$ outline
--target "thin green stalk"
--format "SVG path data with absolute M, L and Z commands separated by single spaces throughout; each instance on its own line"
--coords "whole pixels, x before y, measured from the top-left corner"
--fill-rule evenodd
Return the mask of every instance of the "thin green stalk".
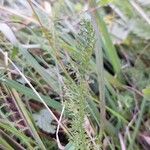
M 95 52 L 96 58 L 96 64 L 97 72 L 99 87 L 99 91 L 100 95 L 99 97 L 100 103 L 99 101 L 100 113 L 100 122 L 101 126 L 100 133 L 100 140 L 104 132 L 106 120 L 106 114 L 105 97 L 105 91 L 104 74 L 103 58 L 102 45 L 102 41 L 100 33 L 99 22 L 98 18 L 97 20 L 97 14 L 98 16 L 97 12 L 92 11 L 94 12 L 91 13 L 93 25 L 95 30 L 96 36 L 97 41 L 96 42 Z M 90 2 L 90 6 L 93 7 L 95 7 L 95 2 L 92 0 Z

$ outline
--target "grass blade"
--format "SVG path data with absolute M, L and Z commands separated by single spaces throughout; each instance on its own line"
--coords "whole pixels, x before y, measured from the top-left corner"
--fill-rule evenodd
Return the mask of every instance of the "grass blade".
M 106 119 L 106 115 L 105 102 L 105 91 L 104 74 L 103 57 L 102 45 L 101 43 L 102 39 L 101 41 L 100 29 L 98 25 L 97 19 L 95 18 L 95 14 L 94 12 L 91 14 L 92 18 L 93 26 L 95 30 L 96 36 L 97 41 L 96 42 L 95 54 L 96 58 L 96 64 L 98 80 L 100 96 L 99 99 L 100 103 L 99 101 L 100 113 L 100 125 L 101 123 L 100 138 L 101 138 L 104 132 Z M 93 7 L 93 1 L 91 1 L 91 7 Z
M 118 56 L 115 48 L 112 42 L 109 34 L 105 23 L 102 16 L 98 11 L 96 8 L 93 12 L 95 20 L 96 20 L 98 28 L 99 28 L 99 32 L 101 33 L 102 42 L 106 52 L 115 72 L 115 73 L 119 74 L 121 70 L 121 65 L 120 60 Z M 92 7 L 96 7 L 95 0 L 91 0 L 91 5 Z
M 5 81 L 2 80 L 4 84 L 5 84 L 11 88 L 13 88 L 19 92 L 19 93 L 23 94 L 29 98 L 30 99 L 32 99 L 36 101 L 41 102 L 41 101 L 37 96 L 30 88 L 26 87 L 19 83 L 13 80 L 7 79 L 3 80 Z M 48 106 L 53 108 L 57 110 L 57 111 L 61 111 L 61 105 L 60 103 L 56 101 L 51 99 L 50 97 L 42 95 L 41 93 L 40 95 L 44 101 L 45 101 Z

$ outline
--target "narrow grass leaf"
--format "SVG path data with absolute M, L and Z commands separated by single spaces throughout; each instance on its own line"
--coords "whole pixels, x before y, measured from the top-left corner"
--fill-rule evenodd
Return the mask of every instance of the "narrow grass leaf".
M 5 84 L 11 88 L 12 88 L 16 89 L 19 93 L 23 94 L 29 98 L 30 99 L 32 99 L 36 101 L 41 102 L 41 101 L 33 91 L 34 90 L 29 89 L 31 88 L 26 87 L 23 85 L 13 80 L 7 79 L 1 81 L 5 82 L 3 83 Z M 58 102 L 54 100 L 47 96 L 45 96 L 41 94 L 40 95 L 44 101 L 45 101 L 48 106 L 53 108 L 57 110 L 57 111 L 61 111 L 61 104 Z
M 14 150 L 11 146 L 4 138 L 0 137 L 0 144 L 1 146 L 0 147 L 8 150 Z
M 102 16 L 98 11 L 97 8 L 94 12 L 93 10 L 94 17 L 98 25 L 100 32 L 102 36 L 101 36 L 104 48 L 105 48 L 106 54 L 107 54 L 110 61 L 114 69 L 115 73 L 120 73 L 121 69 L 121 65 L 120 60 L 118 56 L 115 48 L 113 44 L 109 34 L 105 23 Z M 91 6 L 94 7 L 96 6 L 95 1 L 96 0 L 91 0 Z

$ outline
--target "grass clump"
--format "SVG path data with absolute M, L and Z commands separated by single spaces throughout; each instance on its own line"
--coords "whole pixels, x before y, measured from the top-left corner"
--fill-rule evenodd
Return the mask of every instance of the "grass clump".
M 0 149 L 29 149 L 50 150 L 54 149 L 69 150 L 96 150 L 100 149 L 123 150 L 142 149 L 146 150 L 150 148 L 149 141 L 149 92 L 150 81 L 149 70 L 150 66 L 149 49 L 149 20 L 148 15 L 150 8 L 145 4 L 150 2 L 135 1 L 137 2 L 124 1 L 122 4 L 117 0 L 104 0 L 100 1 L 90 0 L 89 2 L 68 0 L 62 1 L 32 1 L 7 0 L 0 2 L 0 8 L 6 12 L 0 11 L 0 75 Z

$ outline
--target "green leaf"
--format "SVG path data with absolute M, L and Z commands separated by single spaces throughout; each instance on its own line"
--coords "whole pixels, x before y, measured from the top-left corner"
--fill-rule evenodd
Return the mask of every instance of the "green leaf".
M 30 88 L 26 87 L 15 81 L 7 79 L 6 78 L 3 82 L 10 87 L 15 89 L 22 94 L 23 94 L 29 98 L 30 99 L 34 99 L 36 101 L 41 102 L 41 101 L 36 95 Z M 53 108 L 57 110 L 57 111 L 61 111 L 61 105 L 60 103 L 56 101 L 51 99 L 50 97 L 42 95 L 41 93 L 40 95 L 44 101 L 45 101 L 48 106 Z

